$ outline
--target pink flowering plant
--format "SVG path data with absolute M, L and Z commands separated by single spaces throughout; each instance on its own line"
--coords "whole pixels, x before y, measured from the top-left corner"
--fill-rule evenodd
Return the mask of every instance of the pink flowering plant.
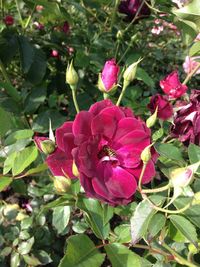
M 200 27 L 200 9 L 199 0 L 183 1 L 101 0 L 35 1 L 18 0 L 0 2 L 0 11 L 0 151 L 0 266 L 23 267 L 40 266 L 63 267 L 70 266 L 89 267 L 178 266 L 196 267 L 200 265 L 200 97 L 200 43 L 199 39 Z

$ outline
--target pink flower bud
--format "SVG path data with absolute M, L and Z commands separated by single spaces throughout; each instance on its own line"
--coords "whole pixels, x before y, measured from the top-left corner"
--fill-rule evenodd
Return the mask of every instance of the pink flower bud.
M 51 57 L 58 58 L 59 56 L 59 52 L 56 50 L 54 48 L 51 52 Z
M 101 74 L 100 77 L 102 84 L 102 86 L 100 86 L 104 88 L 99 88 L 101 91 L 108 92 L 112 90 L 115 86 L 117 84 L 118 76 L 120 68 L 119 67 L 116 63 L 115 59 L 113 59 L 106 61 L 106 62 L 103 69 Z
M 44 8 L 45 7 L 41 5 L 37 5 L 36 7 L 36 11 L 39 12 L 41 12 Z
M 160 81 L 160 86 L 165 93 L 166 94 L 172 99 L 181 97 L 182 95 L 186 93 L 187 89 L 188 89 L 186 85 L 181 84 L 181 81 L 180 83 L 178 73 L 179 72 L 175 71 L 170 74 L 164 79 Z
M 41 137 L 35 136 L 34 139 L 34 141 L 39 150 L 45 154 L 48 154 L 46 155 L 53 153 L 55 149 L 55 143 L 53 141 L 46 137 Z
M 6 25 L 9 26 L 13 25 L 14 24 L 14 20 L 13 16 L 7 15 L 3 20 Z

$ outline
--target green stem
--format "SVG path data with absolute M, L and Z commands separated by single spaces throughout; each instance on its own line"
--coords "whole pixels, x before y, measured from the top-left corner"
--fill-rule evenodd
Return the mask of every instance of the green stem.
M 22 28 L 24 28 L 23 21 L 21 14 L 19 5 L 18 0 L 15 0 L 16 5 L 18 13 L 20 20 L 20 21 Z
M 1 9 L 2 17 L 4 17 L 4 5 L 3 0 L 1 0 Z
M 20 100 L 20 96 L 18 92 L 15 87 L 13 87 L 9 77 L 7 73 L 4 65 L 2 61 L 1 60 L 0 58 L 0 70 L 2 73 L 5 80 L 8 85 L 9 86 L 5 86 L 5 89 L 8 95 L 10 95 L 13 99 L 14 100 L 18 102 Z
M 103 93 L 103 98 L 105 99 L 109 99 L 109 95 L 107 93 Z
M 182 84 L 186 85 L 187 83 L 191 78 L 197 71 L 200 67 L 200 62 L 194 69 L 193 71 L 189 73 L 185 79 Z
M 115 0 L 115 4 L 112 16 L 111 23 L 111 31 L 112 31 L 115 21 L 116 15 L 118 8 L 118 7 L 120 0 Z
M 72 89 L 72 95 L 75 108 L 77 113 L 79 113 L 80 109 L 79 111 L 79 107 L 76 96 L 76 90 L 74 89 Z
M 117 63 L 118 64 L 119 64 L 129 51 L 132 46 L 132 42 L 130 42 L 127 48 Z
M 117 56 L 119 50 L 120 40 L 117 40 L 117 42 L 115 52 L 114 58 L 115 58 L 116 60 Z
M 143 162 L 143 165 L 139 179 L 138 188 L 141 193 L 142 191 L 142 180 L 147 164 L 147 162 Z
M 35 10 L 36 4 L 35 4 L 29 17 L 28 18 L 24 27 L 24 31 L 25 31 L 27 27 L 28 27 L 33 15 Z
M 116 104 L 116 106 L 119 106 L 123 97 L 125 92 L 128 85 L 125 83 L 124 82 L 122 90 Z
M 182 265 L 190 267 L 197 267 L 198 265 L 192 263 L 185 259 L 181 256 L 175 251 L 171 248 L 165 243 L 162 243 L 162 246 L 172 254 L 177 262 Z
M 162 187 L 157 188 L 153 189 L 142 189 L 141 193 L 147 193 L 145 194 L 149 193 L 153 193 L 162 192 L 168 190 L 170 188 L 170 184 L 168 182 L 168 184 Z

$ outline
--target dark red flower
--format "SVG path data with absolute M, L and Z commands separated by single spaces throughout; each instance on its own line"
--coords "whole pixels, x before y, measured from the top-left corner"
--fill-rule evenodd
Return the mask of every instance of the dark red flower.
M 179 79 L 178 73 L 179 72 L 175 71 L 170 74 L 164 79 L 160 81 L 160 86 L 165 93 L 166 94 L 172 99 L 181 97 L 182 95 L 186 93 L 187 89 L 188 89 L 186 85 L 182 84 L 181 83 Z
M 14 20 L 13 16 L 9 15 L 7 15 L 3 20 L 6 25 L 9 26 L 13 25 L 14 24 Z
M 177 112 L 176 112 L 173 125 L 171 129 L 171 136 L 177 138 L 187 146 L 191 143 L 193 143 L 197 145 L 200 145 L 200 91 L 198 90 L 193 90 L 190 96 L 190 101 L 187 105 L 183 106 L 181 106 Z
M 152 96 L 150 100 L 150 104 L 149 102 L 148 107 L 153 115 L 154 112 L 158 106 L 157 117 L 163 120 L 166 120 L 173 116 L 173 110 L 172 106 L 168 100 L 168 98 L 167 96 L 163 96 L 159 94 L 155 94 L 157 95 Z
M 127 18 L 125 18 L 129 21 L 131 21 L 135 16 L 142 3 L 142 0 L 122 0 L 119 5 L 119 9 L 118 7 L 119 12 L 127 15 Z M 148 16 L 150 14 L 150 10 L 148 6 L 144 3 L 139 13 L 138 12 L 138 17 L 144 16 Z
M 62 31 L 67 34 L 68 34 L 70 30 L 70 26 L 68 22 L 66 21 L 65 21 L 62 27 Z
M 72 165 L 74 161 L 79 173 L 80 181 L 88 197 L 92 197 L 109 203 L 115 205 L 127 204 L 133 200 L 133 196 L 137 188 L 137 184 L 143 164 L 140 158 L 141 153 L 145 147 L 151 143 L 150 136 L 151 132 L 140 118 L 135 117 L 130 109 L 117 107 L 109 99 L 96 103 L 87 111 L 82 111 L 77 114 L 74 122 L 66 122 L 61 127 L 56 130 L 56 136 L 57 150 L 47 158 L 47 164 L 54 175 L 66 175 L 73 178 L 72 169 Z M 148 183 L 155 174 L 154 161 L 156 157 L 156 153 L 152 151 L 152 158 L 148 163 L 144 174 L 142 183 Z

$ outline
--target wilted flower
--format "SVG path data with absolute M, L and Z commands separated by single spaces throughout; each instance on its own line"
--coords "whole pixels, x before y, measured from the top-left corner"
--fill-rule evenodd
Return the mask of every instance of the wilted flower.
M 171 136 L 177 138 L 187 146 L 191 143 L 193 143 L 197 145 L 200 145 L 200 91 L 198 90 L 193 90 L 190 96 L 190 101 L 187 105 L 183 106 L 181 106 L 179 110 L 176 112 L 173 125 L 171 129 Z
M 122 0 L 119 5 L 119 9 L 118 7 L 119 12 L 127 15 L 126 19 L 130 21 L 134 18 L 136 14 L 142 3 L 142 0 Z M 148 16 L 150 14 L 150 10 L 148 6 L 144 3 L 139 13 L 138 12 L 138 17 L 144 16 Z
M 96 103 L 90 107 L 89 111 L 82 111 L 77 114 L 74 122 L 66 122 L 61 127 L 56 130 L 56 138 L 57 148 L 54 153 L 47 157 L 47 163 L 54 176 L 59 175 L 73 177 L 72 170 L 74 162 L 78 170 L 80 181 L 88 197 L 92 197 L 109 203 L 115 205 L 127 204 L 133 200 L 133 196 L 137 188 L 137 182 L 139 178 L 143 164 L 140 157 L 143 149 L 151 144 L 150 136 L 151 132 L 140 118 L 135 117 L 129 108 L 123 108 L 115 106 L 109 99 Z M 142 183 L 147 183 L 152 179 L 155 174 L 154 162 L 157 156 L 154 150 L 152 150 L 152 157 L 147 164 Z
M 112 59 L 107 61 L 106 62 L 103 68 L 102 72 L 99 76 L 98 87 L 101 91 L 105 92 L 109 92 L 110 91 L 116 86 L 118 78 L 119 71 L 120 69 L 115 60 L 116 59 Z
M 179 79 L 178 73 L 179 72 L 175 71 L 170 74 L 164 79 L 160 81 L 160 86 L 165 93 L 172 99 L 181 97 L 187 90 L 187 86 L 181 83 Z
M 153 113 L 154 113 L 157 107 L 158 107 L 157 113 L 157 117 L 163 120 L 166 120 L 173 116 L 173 110 L 172 106 L 168 100 L 168 98 L 167 96 L 163 96 L 159 94 L 155 94 L 157 95 L 152 96 L 150 100 L 150 104 L 149 102 L 148 107 L 153 115 Z
M 14 24 L 14 20 L 13 16 L 9 15 L 7 15 L 3 20 L 6 25 L 9 26 L 13 25 Z
M 199 63 L 200 62 L 194 61 L 196 60 L 200 60 L 200 56 L 194 57 L 192 57 L 186 56 L 185 61 L 183 64 L 183 66 L 185 73 L 189 74 L 190 73 L 196 68 Z M 195 73 L 193 76 L 197 74 L 200 74 L 200 67 Z

